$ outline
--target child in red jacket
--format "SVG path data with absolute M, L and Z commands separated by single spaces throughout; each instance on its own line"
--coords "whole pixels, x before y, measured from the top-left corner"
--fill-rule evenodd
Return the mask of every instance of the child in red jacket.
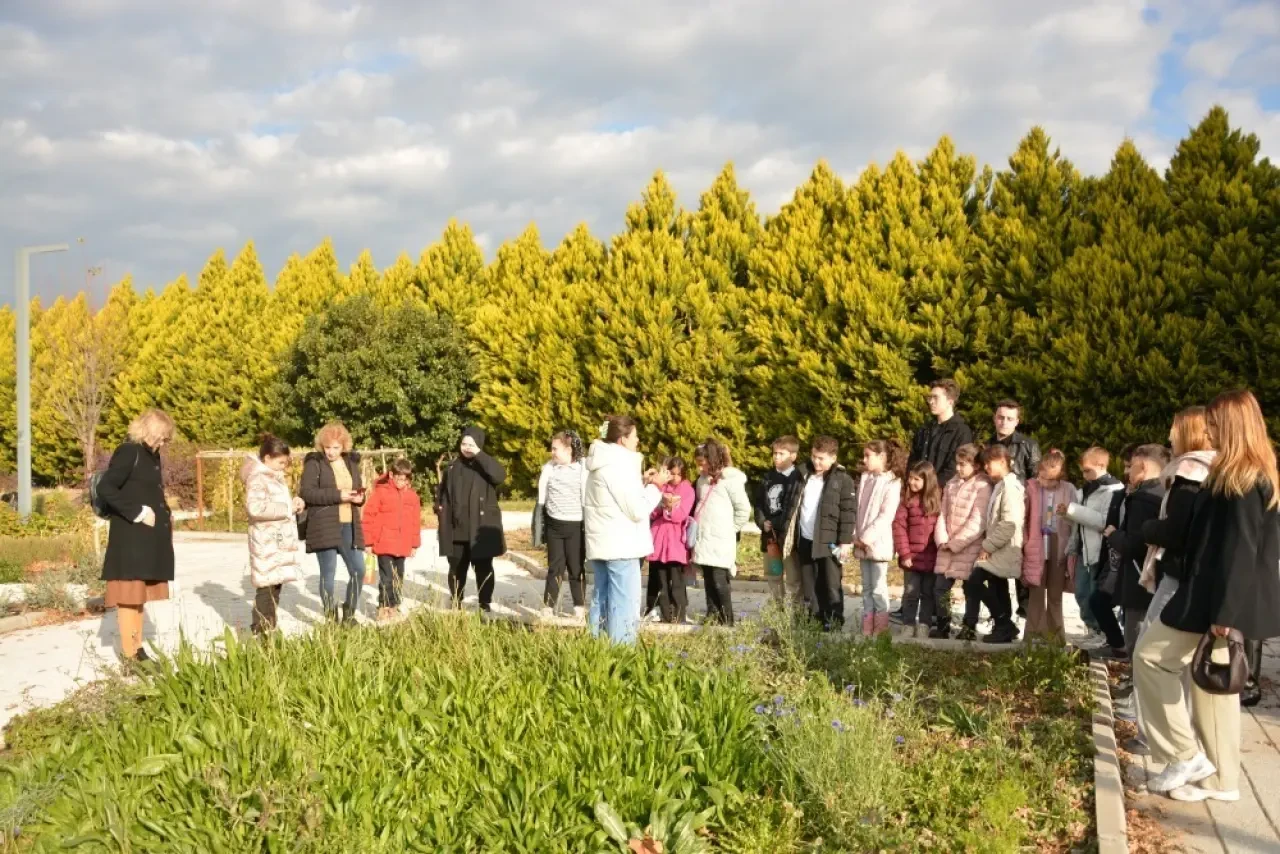
M 913 636 L 919 636 L 920 626 L 931 627 L 934 618 L 937 547 L 934 534 L 941 505 L 941 492 L 934 467 L 929 462 L 919 462 L 910 468 L 903 486 L 903 496 L 893 522 L 894 545 L 899 566 L 904 572 L 903 626 L 911 628 Z
M 412 465 L 405 457 L 393 461 L 390 472 L 377 480 L 363 513 L 363 527 L 367 550 L 377 557 L 379 569 L 379 598 L 378 621 L 385 622 L 395 618 L 399 613 L 406 558 L 413 558 L 421 544 L 421 502 L 411 485 Z

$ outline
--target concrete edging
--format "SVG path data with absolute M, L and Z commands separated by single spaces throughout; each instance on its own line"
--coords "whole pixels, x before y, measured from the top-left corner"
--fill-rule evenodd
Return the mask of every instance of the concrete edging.
M 0 635 L 35 627 L 39 625 L 49 614 L 45 611 L 34 611 L 6 617 L 0 618 Z
M 1090 676 L 1097 705 L 1093 717 L 1095 793 L 1095 807 L 1099 854 L 1128 854 L 1126 810 L 1122 771 L 1114 729 L 1114 718 L 1106 664 L 1100 661 L 1090 663 Z

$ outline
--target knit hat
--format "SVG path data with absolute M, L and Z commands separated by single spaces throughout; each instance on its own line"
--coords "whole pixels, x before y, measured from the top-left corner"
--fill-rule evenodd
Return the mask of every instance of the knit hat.
M 462 438 L 470 437 L 479 449 L 483 450 L 486 440 L 486 433 L 482 428 L 474 426 L 467 426 L 462 433 Z

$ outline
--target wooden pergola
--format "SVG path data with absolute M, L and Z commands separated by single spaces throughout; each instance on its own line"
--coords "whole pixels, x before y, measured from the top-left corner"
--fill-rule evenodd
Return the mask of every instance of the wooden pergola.
M 229 449 L 201 451 L 196 454 L 197 526 L 203 528 L 205 515 L 204 500 L 204 460 L 242 460 L 249 456 L 254 456 L 256 451 Z M 394 459 L 405 454 L 404 450 L 396 448 L 355 449 L 362 459 L 372 462 L 375 458 L 379 461 L 374 470 L 384 475 L 387 471 L 387 457 Z M 235 466 L 224 466 L 227 473 L 226 481 L 228 513 L 228 528 L 232 529 L 234 522 L 233 509 L 233 501 Z M 312 449 L 295 449 L 290 453 L 293 459 L 305 457 Z

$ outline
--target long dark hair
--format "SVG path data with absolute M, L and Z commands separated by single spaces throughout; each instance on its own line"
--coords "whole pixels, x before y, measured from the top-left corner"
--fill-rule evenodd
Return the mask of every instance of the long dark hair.
M 699 445 L 695 452 L 695 459 L 705 460 L 708 468 L 708 474 L 713 481 L 719 479 L 725 469 L 731 465 L 731 459 L 727 448 L 721 443 L 713 439 L 707 439 L 703 444 Z
M 637 422 L 631 416 L 609 415 L 606 419 L 607 428 L 604 438 L 607 443 L 615 443 L 631 434 L 637 427 Z
M 884 455 L 886 459 L 886 471 L 901 479 L 905 476 L 908 459 L 907 450 L 896 440 L 877 440 L 867 443 L 866 448 L 876 454 Z
M 264 461 L 269 458 L 275 457 L 288 456 L 291 454 L 291 448 L 285 441 L 269 433 L 264 433 L 259 437 L 260 445 L 258 456 L 260 460 Z
M 931 463 L 924 461 L 920 461 L 910 467 L 902 483 L 902 503 L 905 505 L 912 494 L 909 486 L 910 478 L 914 476 L 920 476 L 925 484 L 920 496 L 921 508 L 926 516 L 939 515 L 941 507 L 941 491 L 938 483 L 936 471 Z

